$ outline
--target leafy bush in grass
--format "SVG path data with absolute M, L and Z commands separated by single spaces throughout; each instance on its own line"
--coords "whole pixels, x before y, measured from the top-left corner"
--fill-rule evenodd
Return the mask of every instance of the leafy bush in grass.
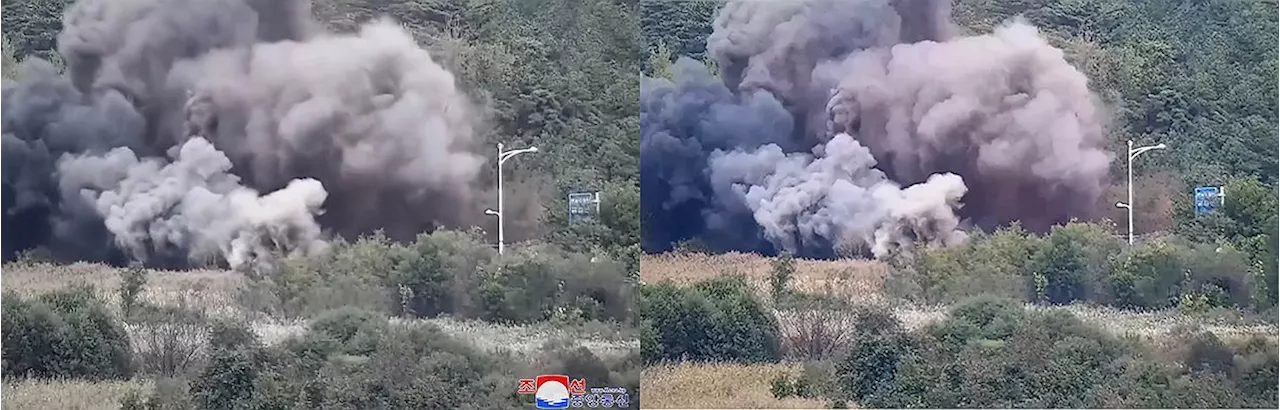
M 6 292 L 3 296 L 3 371 L 4 377 L 74 378 L 95 380 L 128 378 L 133 372 L 133 361 L 129 339 L 121 323 L 110 314 L 102 301 L 98 300 L 90 286 L 60 290 L 34 298 L 24 298 L 16 294 Z
M 641 315 L 646 322 L 641 336 L 649 342 L 642 342 L 644 359 L 649 362 L 671 360 L 763 362 L 779 360 L 781 356 L 778 325 L 775 317 L 756 296 L 743 278 L 737 277 L 711 279 L 686 288 L 665 284 L 644 286 L 641 290 L 640 305 Z

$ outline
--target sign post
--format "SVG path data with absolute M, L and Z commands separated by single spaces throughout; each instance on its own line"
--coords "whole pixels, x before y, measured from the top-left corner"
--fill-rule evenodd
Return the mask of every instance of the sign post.
M 1194 191 L 1194 210 L 1196 216 L 1202 216 L 1214 213 L 1225 201 L 1225 189 L 1222 187 L 1209 186 L 1205 187 L 1197 187 Z
M 570 223 L 579 223 L 589 219 L 598 214 L 600 205 L 599 192 L 578 192 L 569 194 L 567 199 L 568 207 L 568 215 Z

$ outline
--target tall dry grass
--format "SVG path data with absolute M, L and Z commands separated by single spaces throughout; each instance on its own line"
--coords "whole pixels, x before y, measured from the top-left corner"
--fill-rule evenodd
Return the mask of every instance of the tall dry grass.
M 153 383 L 141 380 L 92 382 L 68 380 L 26 380 L 18 381 L 4 380 L 3 385 L 3 396 L 0 400 L 0 409 L 9 410 L 118 410 L 122 398 L 131 391 L 138 391 L 144 394 L 150 391 Z
M 747 253 L 706 254 L 673 252 L 653 255 L 647 254 L 641 256 L 641 279 L 647 283 L 662 283 L 689 284 L 715 277 L 730 275 L 742 275 L 762 292 L 768 291 L 773 258 Z M 808 293 L 818 293 L 864 301 L 878 301 L 884 298 L 883 285 L 889 266 L 877 261 L 854 259 L 827 260 L 795 259 L 795 272 L 791 284 L 792 289 Z
M 158 305 L 175 305 L 181 302 L 209 307 L 209 313 L 217 315 L 238 315 L 236 298 L 245 280 L 244 275 L 231 271 L 202 269 L 186 271 L 149 270 L 146 287 L 139 300 Z M 24 296 L 32 296 L 51 292 L 73 285 L 92 285 L 100 297 L 113 309 L 119 308 L 120 296 L 118 292 L 121 281 L 120 270 L 107 265 L 81 262 L 63 265 L 43 262 L 9 262 L 0 266 L 0 287 L 7 291 L 14 291 Z
M 773 409 L 822 409 L 828 404 L 821 400 L 790 397 L 783 399 L 774 398 L 770 390 L 772 380 L 782 374 L 797 376 L 802 372 L 799 364 L 761 364 L 697 363 L 684 362 L 646 367 L 642 372 L 641 402 L 644 408 L 722 409 L 728 408 Z

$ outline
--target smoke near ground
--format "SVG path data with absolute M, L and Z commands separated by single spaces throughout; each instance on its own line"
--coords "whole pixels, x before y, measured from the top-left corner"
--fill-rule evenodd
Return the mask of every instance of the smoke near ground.
M 241 266 L 268 254 L 315 252 L 332 233 L 349 237 L 383 228 L 391 238 L 406 239 L 422 231 L 463 224 L 484 158 L 474 153 L 476 110 L 453 77 L 393 21 L 377 21 L 352 34 L 326 34 L 310 17 L 310 2 L 297 0 L 81 0 L 67 10 L 58 46 L 67 63 L 64 75 L 42 60 L 24 61 L 18 81 L 3 85 L 3 167 L 5 256 L 41 245 L 60 260 L 137 261 L 166 266 L 213 263 Z
M 855 254 L 883 257 L 919 246 L 954 244 L 964 240 L 968 226 L 989 228 L 1017 221 L 1038 231 L 1071 218 L 1089 218 L 1106 180 L 1111 155 L 1104 151 L 1104 116 L 1083 75 L 1026 23 L 1013 21 L 987 34 L 959 38 L 948 20 L 950 2 L 934 0 L 813 0 L 789 2 L 734 1 L 727 4 L 718 16 L 707 46 L 719 69 L 717 78 L 700 62 L 683 58 L 675 63 L 673 80 L 646 79 L 641 90 L 642 208 L 645 250 L 662 251 L 689 239 L 715 251 L 738 250 L 770 253 L 784 250 L 813 257 Z

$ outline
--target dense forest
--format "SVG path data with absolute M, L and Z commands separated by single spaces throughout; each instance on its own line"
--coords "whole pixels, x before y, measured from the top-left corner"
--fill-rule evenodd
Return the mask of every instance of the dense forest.
M 948 2 L 796 2 L 797 7 L 756 5 L 750 2 L 642 1 L 640 15 L 645 51 L 641 92 L 643 202 L 660 197 L 653 207 L 641 206 L 645 252 L 716 253 L 728 250 L 775 255 L 762 292 L 735 276 L 679 284 L 648 284 L 640 286 L 641 345 L 646 364 L 670 372 L 690 362 L 801 365 L 801 375 L 783 374 L 772 381 L 774 398 L 816 398 L 833 406 L 892 407 L 1275 407 L 1277 354 L 1273 337 L 1221 338 L 1194 325 L 1154 338 L 1115 335 L 1058 308 L 1069 306 L 1128 312 L 1170 312 L 1198 323 L 1218 323 L 1222 317 L 1276 322 L 1277 291 L 1277 2 L 1270 1 L 959 0 Z M 781 225 L 793 230 L 826 223 L 822 216 L 842 209 L 798 195 L 809 209 L 765 223 L 774 214 L 757 210 L 758 229 L 737 229 L 751 218 L 731 219 L 735 206 L 689 205 L 706 211 L 683 220 L 666 210 L 669 203 L 693 203 L 722 193 L 714 174 L 747 169 L 732 187 L 751 202 L 776 200 L 776 180 L 810 178 L 792 168 L 755 180 L 765 167 L 745 161 L 721 168 L 709 167 L 701 196 L 687 192 L 689 172 L 649 158 L 649 150 L 672 152 L 702 143 L 703 167 L 748 144 L 778 143 L 756 152 L 814 161 L 804 170 L 817 175 L 822 153 L 807 154 L 794 136 L 771 139 L 767 131 L 789 133 L 811 118 L 793 114 L 809 102 L 796 97 L 813 63 L 877 42 L 845 43 L 826 34 L 874 36 L 876 27 L 897 33 L 897 25 L 837 20 L 858 14 L 857 9 L 920 24 L 929 12 L 943 12 L 970 45 L 989 38 L 1011 39 L 1010 28 L 1030 26 L 1080 74 L 1104 111 L 1102 150 L 1113 153 L 1097 203 L 1076 205 L 1075 213 L 1046 222 L 1028 220 L 971 226 L 963 242 L 925 238 L 939 245 L 891 256 L 874 252 L 888 267 L 885 306 L 800 289 L 796 257 L 831 259 L 849 255 L 870 256 L 866 249 L 843 250 L 821 239 L 800 247 L 789 237 L 763 244 L 742 242 Z M 1163 143 L 1170 148 L 1147 153 L 1134 162 L 1134 245 L 1125 244 L 1125 212 L 1114 205 L 1125 200 L 1125 141 L 1141 146 Z M 721 112 L 748 110 L 785 119 L 776 127 L 764 120 L 725 133 L 700 127 L 693 119 L 721 125 Z M 1191 207 L 1194 187 L 1225 186 L 1224 204 L 1212 215 L 1195 215 Z M 911 329 L 897 310 L 902 305 L 947 306 L 946 318 Z M 890 54 L 905 60 L 932 50 L 904 27 Z M 877 78 L 857 83 L 875 108 L 894 85 Z M 971 67 L 963 53 L 938 53 L 937 60 L 923 59 L 945 83 L 948 56 L 960 67 Z M 899 68 L 898 80 L 915 81 L 917 72 L 900 65 L 871 66 L 869 77 Z M 898 98 L 910 100 L 938 90 L 912 82 Z M 854 70 L 885 60 L 849 58 L 839 69 Z M 698 224 L 723 229 L 709 234 L 680 228 Z M 1012 63 L 1009 70 L 1022 81 L 1035 75 Z M 981 199 L 970 192 L 958 214 Z M 861 131 L 874 135 L 878 119 L 870 119 Z M 759 88 L 778 97 L 761 103 Z M 1008 45 L 993 41 L 976 54 Z M 933 107 L 906 105 L 917 115 Z M 1052 208 L 1070 197 L 1039 203 Z M 878 155 L 886 173 L 894 165 Z
M 6 393 L 24 379 L 131 380 L 144 386 L 119 403 L 129 409 L 354 408 L 527 408 L 534 398 L 515 394 L 516 380 L 547 372 L 589 378 L 591 387 L 624 387 L 635 397 L 626 407 L 638 408 L 638 357 L 635 352 L 605 355 L 569 340 L 536 347 L 539 353 L 484 349 L 429 322 L 434 319 L 467 321 L 500 327 L 553 329 L 556 335 L 590 328 L 626 336 L 634 326 L 632 287 L 638 272 L 637 100 L 640 54 L 635 1 L 524 0 L 318 1 L 162 1 L 108 6 L 96 1 L 75 20 L 63 14 L 77 2 L 62 0 L 4 2 L 5 275 L 80 260 L 133 267 L 100 267 L 119 279 L 120 287 L 59 289 L 35 296 L 6 285 L 4 355 Z M 395 43 L 398 29 L 408 33 L 412 42 L 350 51 L 408 49 L 396 63 L 366 68 L 396 76 L 410 63 L 426 67 L 396 86 L 411 100 L 415 87 L 441 86 L 440 103 L 427 105 L 420 124 L 435 128 L 439 118 L 475 135 L 465 148 L 477 156 L 475 182 L 467 186 L 471 204 L 443 195 L 430 196 L 402 214 L 394 200 L 363 215 L 321 215 L 320 225 L 340 228 L 348 220 L 397 215 L 410 222 L 334 230 L 324 251 L 267 260 L 243 271 L 246 282 L 227 307 L 150 301 L 141 296 L 188 272 L 156 270 L 236 266 L 231 258 L 164 260 L 156 251 L 122 257 L 70 251 L 12 223 L 33 206 L 60 213 L 55 195 L 41 205 L 15 193 L 52 180 L 51 175 L 34 175 L 32 161 L 10 161 L 45 147 L 60 148 L 49 136 L 79 122 L 66 111 L 41 117 L 16 108 L 44 91 L 55 101 L 77 93 L 58 77 L 77 78 L 94 68 L 68 27 L 101 18 L 99 29 L 136 17 L 152 32 L 175 30 L 174 38 L 162 39 L 111 32 L 153 52 L 153 71 L 137 68 L 136 78 L 163 73 L 174 60 L 154 51 L 186 40 L 192 44 L 173 53 L 202 53 L 222 38 L 205 41 L 174 20 L 200 20 L 240 40 L 255 34 L 233 31 L 252 24 L 250 17 L 281 26 L 258 27 L 255 42 L 292 34 L 316 45 L 324 41 L 304 36 L 312 19 L 327 33 L 343 38 L 311 50 L 380 36 Z M 507 253 L 496 252 L 496 218 L 484 214 L 485 207 L 497 209 L 495 163 L 499 142 L 509 150 L 537 146 L 539 152 L 506 162 L 503 168 Z M 600 191 L 600 213 L 584 222 L 570 223 L 566 213 L 567 193 Z M 300 321 L 306 330 L 280 344 L 263 338 L 263 322 Z M 150 118 L 155 108 L 135 82 L 126 101 Z M 82 104 L 97 98 L 110 104 L 109 87 L 87 91 Z M 450 84 L 432 84 L 435 64 L 443 68 Z M 337 71 L 318 66 L 284 81 Z M 339 203 L 342 183 L 329 188 L 329 206 Z M 450 109 L 470 109 L 468 117 L 454 122 Z M 429 52 L 431 63 L 421 61 L 418 47 Z M 218 149 L 228 142 L 209 135 Z M 109 12 L 94 8 L 137 7 Z M 387 16 L 394 25 L 373 23 Z

